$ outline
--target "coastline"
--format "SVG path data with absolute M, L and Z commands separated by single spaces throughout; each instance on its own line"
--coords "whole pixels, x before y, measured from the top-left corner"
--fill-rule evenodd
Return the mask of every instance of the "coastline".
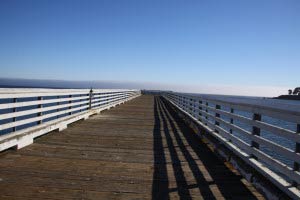
M 272 98 L 274 99 L 289 100 L 300 100 L 300 95 L 281 95 L 277 97 Z

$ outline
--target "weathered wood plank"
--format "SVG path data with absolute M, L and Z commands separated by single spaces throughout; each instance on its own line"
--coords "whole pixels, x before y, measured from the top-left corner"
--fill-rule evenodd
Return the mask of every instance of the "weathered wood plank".
M 17 151 L 11 150 L 0 154 L 0 199 L 166 199 L 263 199 L 262 195 L 257 192 L 252 185 L 242 178 L 240 174 L 228 164 L 218 159 L 210 149 L 199 139 L 193 133 L 191 129 L 169 111 L 160 98 L 146 95 L 138 98 L 83 121 L 79 121 L 70 125 L 68 129 L 61 132 L 52 132 L 36 140 L 34 144 Z

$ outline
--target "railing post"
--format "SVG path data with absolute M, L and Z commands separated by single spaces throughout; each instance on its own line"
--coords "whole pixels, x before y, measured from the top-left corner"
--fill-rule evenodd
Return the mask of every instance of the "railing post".
M 61 105 L 60 104 L 60 102 L 57 102 L 57 106 Z M 60 98 L 60 96 L 57 96 L 58 101 Z M 58 120 L 59 116 L 59 115 L 57 115 L 56 117 Z M 59 109 L 57 109 L 56 112 L 59 112 Z
M 89 94 L 89 110 L 93 109 L 92 108 L 92 104 L 93 92 L 92 88 L 91 87 Z
M 38 106 L 38 108 L 42 108 L 43 106 L 43 105 L 41 102 Z M 40 101 L 43 100 L 43 97 L 38 97 L 39 102 Z M 43 115 L 42 111 L 41 113 L 40 111 L 38 114 L 39 117 Z M 37 122 L 39 123 L 37 124 L 41 124 L 42 122 L 42 120 L 41 120 Z
M 205 125 L 208 125 L 208 117 L 209 116 L 205 115 L 205 120 L 206 118 Z M 206 109 L 205 110 L 206 114 L 208 114 L 208 108 L 207 110 L 208 102 L 206 102 L 205 105 L 206 105 Z
M 196 109 L 196 99 L 193 99 L 193 116 L 196 117 L 196 112 L 195 114 L 196 110 L 195 107 Z
M 185 96 L 185 111 L 188 112 L 188 100 Z
M 202 109 L 202 100 L 199 100 L 199 119 L 198 120 L 202 122 L 202 111 L 201 113 Z
M 185 106 L 185 111 L 188 111 L 188 102 L 186 96 L 185 98 L 185 103 L 184 108 Z
M 70 99 L 69 104 L 72 104 L 72 100 L 71 101 Z M 69 106 L 70 111 L 72 108 L 72 106 Z M 69 95 L 69 98 L 72 98 L 72 95 Z M 72 112 L 69 112 L 69 115 L 72 115 Z
M 253 136 L 258 135 L 259 137 L 260 133 L 260 128 L 259 128 L 255 126 L 253 126 L 252 129 L 252 134 Z M 261 121 L 261 115 L 256 113 L 254 113 L 253 116 L 253 120 L 257 121 Z M 259 149 L 259 144 L 256 142 L 252 140 L 251 143 L 251 147 L 253 147 L 257 149 Z
M 294 171 L 298 171 L 299 173 L 300 168 L 300 164 L 298 162 L 294 161 L 293 171 L 294 169 Z M 295 153 L 300 153 L 300 143 L 296 142 L 295 149 Z M 300 124 L 297 124 L 297 134 L 300 135 Z M 296 186 L 298 186 L 298 183 L 294 181 L 293 180 L 293 185 Z
M 182 96 L 179 96 L 179 107 L 182 108 Z
M 215 112 L 215 116 L 216 118 L 220 118 L 220 114 L 216 112 L 218 111 L 217 110 L 221 109 L 221 106 L 220 105 L 216 105 L 215 107 L 216 111 Z M 220 124 L 215 118 L 215 126 L 219 126 Z M 215 129 L 215 130 L 217 133 L 219 132 Z
M 232 124 L 233 126 L 234 122 L 233 118 L 230 118 L 230 124 Z M 234 109 L 232 108 L 230 108 L 230 113 L 234 114 L 232 113 L 234 113 Z M 231 127 L 229 131 L 230 131 L 230 134 L 233 134 L 233 130 Z M 231 141 L 231 139 L 228 140 Z
M 189 102 L 190 108 L 189 106 L 190 113 L 193 117 L 193 100 L 194 99 L 190 98 L 190 104 Z
M 16 103 L 17 102 L 17 98 L 14 98 L 13 101 L 13 103 Z M 14 126 L 12 131 L 15 132 L 17 130 L 16 126 L 15 128 Z M 15 106 L 13 109 L 13 112 L 16 112 L 17 110 L 17 109 Z M 14 123 L 16 121 L 16 117 L 15 116 L 12 120 Z
M 183 108 L 183 98 L 184 97 L 180 96 L 180 107 Z
M 190 99 L 189 104 L 189 112 L 192 116 L 193 114 L 193 106 L 192 99 Z
M 191 97 L 189 100 L 189 112 L 192 116 L 193 114 L 193 107 L 192 109 L 193 106 L 193 102 L 192 104 L 193 99 Z
M 104 103 L 104 105 L 107 105 L 108 104 L 108 97 L 110 97 L 108 96 L 108 93 L 105 93 L 106 96 L 104 96 L 104 97 L 106 100 L 104 100 L 105 103 Z M 126 97 L 127 98 L 127 97 Z M 127 99 L 126 99 L 127 100 Z
M 230 108 L 230 113 L 233 114 L 234 113 L 234 109 L 232 108 Z M 230 124 L 233 124 L 234 122 L 233 118 L 230 118 Z M 233 134 L 233 131 L 231 127 L 230 129 L 230 133 Z
M 78 96 L 81 97 L 83 95 L 81 94 Z M 80 99 L 79 102 L 82 102 L 82 99 Z M 82 109 L 80 109 L 79 112 L 82 112 Z
M 189 109 L 188 104 L 189 106 L 189 102 L 188 98 L 185 98 L 185 111 L 188 112 L 188 107 Z

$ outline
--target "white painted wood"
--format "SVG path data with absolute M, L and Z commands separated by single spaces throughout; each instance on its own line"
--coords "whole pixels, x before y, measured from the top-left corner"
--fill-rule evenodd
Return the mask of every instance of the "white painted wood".
M 37 97 L 40 96 L 57 96 L 74 95 L 85 94 L 89 94 L 90 90 L 91 89 L 36 89 L 16 88 L 8 88 L 10 89 L 4 88 L 0 88 L 0 99 L 15 98 Z M 125 92 L 132 92 L 137 91 L 139 90 L 135 90 L 111 89 L 93 89 L 93 93 L 95 94 L 100 93 L 105 93 L 120 92 L 124 93 Z
M 15 112 L 11 113 L 3 114 L 0 115 L 0 120 L 16 117 L 18 117 L 26 115 L 35 114 L 41 112 L 51 111 L 53 110 L 67 108 L 71 106 L 75 106 L 85 104 L 86 104 L 90 101 L 81 101 L 81 102 L 66 104 L 56 106 L 52 106 L 40 108 L 33 109 L 22 111 Z
M 70 109 L 53 113 L 37 117 L 35 117 L 27 119 L 21 120 L 14 122 L 9 123 L 1 125 L 0 126 L 0 130 L 8 129 L 11 128 L 23 125 L 30 123 L 35 122 L 49 118 L 54 117 L 60 115 L 66 114 L 72 112 L 78 111 L 79 110 L 88 108 L 89 107 L 85 105 L 85 106 L 78 107 L 73 109 Z
M 172 92 L 172 94 L 170 92 L 169 95 L 175 95 L 181 96 L 184 95 L 184 98 L 189 99 L 194 99 L 197 101 L 207 101 L 211 103 L 226 106 L 233 108 L 237 110 L 241 110 L 246 111 L 252 113 L 258 113 L 263 115 L 272 117 L 297 123 L 299 122 L 300 116 L 300 111 L 296 111 L 289 109 L 290 110 L 285 109 L 270 107 L 266 107 L 259 105 L 255 105 L 244 103 L 236 103 L 228 102 L 223 100 L 215 99 L 212 97 L 201 97 L 197 95 L 178 93 Z
M 164 96 L 167 100 L 184 113 L 192 119 L 203 128 L 210 134 L 215 137 L 224 144 L 247 163 L 249 164 L 257 170 L 274 184 L 281 189 L 293 199 L 300 199 L 300 190 L 296 187 L 292 186 L 288 181 L 292 180 L 298 183 L 300 182 L 300 173 L 293 170 L 289 167 L 279 161 L 257 149 L 252 147 L 232 134 L 231 134 L 219 126 L 209 121 L 205 117 L 209 117 L 215 120 L 219 120 L 220 123 L 224 123 L 233 129 L 240 130 L 243 134 L 247 135 L 252 139 L 254 138 L 256 142 L 263 144 L 272 148 L 281 153 L 289 155 L 294 161 L 299 159 L 298 154 L 277 144 L 255 135 L 255 136 L 248 132 L 240 128 L 225 121 L 219 118 L 217 118 L 213 115 L 199 109 L 198 108 L 199 113 L 201 111 L 202 116 L 198 115 L 194 116 L 189 113 L 191 113 L 190 109 L 187 105 L 187 102 L 181 101 L 176 100 L 173 93 L 165 93 Z M 265 166 L 263 163 L 267 164 L 274 167 L 277 171 L 285 175 L 291 179 L 287 180 L 274 171 Z M 255 155 L 258 159 L 251 158 L 250 154 Z M 182 99 L 187 98 L 182 95 L 180 98 Z M 202 103 L 200 106 L 205 107 Z M 287 119 L 291 119 L 288 116 Z M 277 128 L 276 126 L 271 128 Z M 198 120 L 202 120 L 202 122 Z
M 0 109 L 8 109 L 22 107 L 28 106 L 32 106 L 42 104 L 58 103 L 61 102 L 80 100 L 86 100 L 90 98 L 87 96 L 81 96 L 83 97 L 79 97 L 63 98 L 58 98 L 46 100 L 42 100 L 30 101 L 22 102 L 10 103 L 0 104 Z
M 300 155 L 291 150 L 276 143 L 261 137 L 252 135 L 251 133 L 237 126 L 223 120 L 205 112 L 201 111 L 202 112 L 204 116 L 208 116 L 231 129 L 237 131 L 252 140 L 267 147 L 280 154 L 291 160 L 293 160 L 297 162 L 300 162 Z M 209 121 L 202 117 L 198 116 L 199 117 L 204 121 L 206 121 L 207 123 L 211 123 Z M 220 127 L 213 125 L 213 128 L 217 129 L 221 128 Z
M 235 120 L 239 120 L 239 121 L 249 125 L 258 127 L 259 128 L 263 129 L 272 133 L 279 136 L 284 137 L 293 141 L 300 142 L 300 135 L 296 134 L 296 132 L 273 125 L 260 121 L 254 121 L 251 119 L 235 114 L 226 111 L 220 110 L 216 110 L 216 109 L 209 106 L 204 105 L 200 105 L 204 108 L 206 108 L 211 111 L 218 113 L 227 117 L 232 118 Z M 199 110 L 198 107 L 197 110 Z

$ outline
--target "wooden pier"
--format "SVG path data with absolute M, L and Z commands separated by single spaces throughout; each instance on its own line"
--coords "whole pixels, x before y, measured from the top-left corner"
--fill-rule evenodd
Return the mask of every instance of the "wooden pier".
M 8 150 L 0 153 L 0 199 L 116 199 L 248 199 L 265 199 L 262 195 L 233 168 L 230 164 L 219 159 L 206 142 L 198 138 L 193 131 L 182 120 L 166 101 L 157 96 L 143 95 L 117 107 L 102 112 L 98 115 L 93 115 L 89 119 L 76 122 L 61 132 L 55 131 L 36 139 L 33 144 L 19 150 Z

